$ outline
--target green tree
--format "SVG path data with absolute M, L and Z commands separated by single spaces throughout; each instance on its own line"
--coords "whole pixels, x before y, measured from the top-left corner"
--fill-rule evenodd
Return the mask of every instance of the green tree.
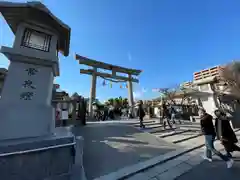
M 106 101 L 105 104 L 107 105 L 111 105 L 115 107 L 113 108 L 126 108 L 128 105 L 128 99 L 126 98 L 122 98 L 121 96 L 116 98 L 111 98 Z
M 106 101 L 107 104 L 112 105 L 114 104 L 114 100 L 115 99 L 111 98 L 109 99 L 107 100 L 109 101 Z

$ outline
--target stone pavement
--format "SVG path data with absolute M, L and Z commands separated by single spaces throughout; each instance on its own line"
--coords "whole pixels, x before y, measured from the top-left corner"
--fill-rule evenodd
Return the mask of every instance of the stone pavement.
M 174 132 L 171 130 L 164 130 L 161 124 L 159 124 L 158 119 L 153 119 L 145 120 L 146 129 L 140 131 L 139 125 L 139 121 L 135 119 L 129 120 L 120 120 L 97 122 L 89 122 L 87 126 L 77 131 L 76 135 L 80 135 L 84 137 L 85 141 L 84 155 L 84 162 L 85 169 L 88 179 L 96 178 L 112 180 L 122 178 L 146 168 L 154 165 L 162 161 L 165 161 L 188 151 L 191 151 L 202 146 L 202 138 L 197 136 L 195 132 L 189 131 L 189 127 L 199 127 L 199 124 L 193 124 L 188 121 L 181 125 L 182 129 L 177 124 L 177 128 Z M 151 150 L 149 151 L 145 148 L 145 154 L 153 153 L 152 157 L 145 158 L 141 155 L 142 151 L 141 144 L 133 141 L 144 141 Z M 100 144 L 110 148 L 106 149 L 110 152 L 96 154 L 95 146 L 99 145 L 95 142 L 100 142 Z M 112 163 L 105 163 L 106 159 L 110 159 L 109 156 L 105 156 L 110 153 L 117 157 L 118 160 Z M 183 142 L 176 142 L 166 139 L 168 136 L 172 136 L 172 140 L 177 137 L 177 141 L 182 139 L 186 141 L 190 138 L 189 143 Z M 136 132 L 141 134 L 141 136 L 126 137 L 129 133 L 126 129 L 131 129 L 131 133 L 137 134 Z M 97 156 L 96 160 L 94 162 L 104 162 L 100 164 L 98 163 L 94 163 L 88 159 Z M 125 157 L 121 152 L 122 151 L 128 152 L 129 156 Z M 119 151 L 116 153 L 110 150 L 112 146 L 112 149 Z M 135 152 L 131 152 L 131 148 L 135 147 Z M 179 139 L 177 135 L 179 135 L 182 134 L 181 138 Z M 153 147 L 157 149 L 153 152 Z M 96 143 L 89 143 L 93 141 Z M 99 152 L 103 152 L 101 149 Z
M 192 124 L 187 122 L 183 125 L 177 127 L 176 131 L 163 131 L 160 124 L 153 120 L 146 121 L 147 131 L 143 130 L 143 131 L 138 128 L 138 121 L 134 120 L 125 121 L 121 120 L 120 121 L 100 122 L 91 122 L 86 127 L 74 128 L 73 130 L 74 134 L 83 136 L 85 140 L 84 155 L 84 165 L 87 178 L 89 180 L 95 179 L 96 180 L 158 180 L 173 180 L 192 169 L 203 161 L 202 157 L 204 141 L 203 136 L 199 136 L 199 124 Z M 156 129 L 151 133 L 151 128 Z M 217 147 L 222 147 L 219 143 Z M 194 130 L 189 130 L 193 127 Z
M 193 179 L 196 180 L 210 180 L 214 179 L 219 180 L 228 180 L 226 179 L 233 180 L 239 180 L 240 178 L 240 153 L 235 153 L 235 161 L 233 166 L 231 169 L 227 169 L 226 166 L 227 165 L 220 160 L 217 160 L 211 163 L 207 162 L 204 162 L 199 165 L 198 165 L 195 167 L 190 171 L 175 179 L 178 180 L 187 180 L 195 178 Z
M 115 123 L 107 124 L 109 123 L 91 123 L 84 127 L 71 128 L 75 135 L 81 135 L 84 139 L 84 147 L 83 162 L 86 175 L 87 179 L 89 180 L 114 172 L 127 166 L 130 166 L 153 158 L 169 152 L 174 151 L 177 147 L 175 144 L 169 143 L 148 133 L 145 133 L 131 126 L 125 124 Z
M 235 154 L 236 160 L 235 158 L 235 163 L 232 169 L 226 169 L 226 163 L 222 161 L 217 157 L 214 157 L 214 161 L 212 163 L 204 161 L 201 156 L 203 155 L 205 147 L 194 150 L 188 153 L 166 162 L 155 166 L 146 170 L 129 177 L 125 180 L 188 180 L 194 178 L 194 180 L 198 180 L 202 179 L 206 180 L 217 179 L 226 180 L 226 178 L 231 178 L 229 179 L 234 180 L 240 177 L 240 172 L 238 172 L 240 167 L 240 153 Z M 223 147 L 218 140 L 215 144 L 216 149 L 221 150 L 224 148 Z M 237 135 L 239 139 L 240 133 L 238 130 Z M 209 178 L 205 175 L 208 174 Z

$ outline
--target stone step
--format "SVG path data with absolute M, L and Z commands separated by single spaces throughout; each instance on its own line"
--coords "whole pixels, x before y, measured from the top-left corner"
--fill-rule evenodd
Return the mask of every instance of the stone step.
M 153 126 L 158 124 L 160 123 L 152 122 L 144 122 L 144 124 L 146 127 Z M 134 126 L 139 127 L 140 125 L 140 123 L 138 121 L 135 125 L 134 123 Z
M 170 133 L 172 131 L 175 131 L 180 129 L 180 131 L 189 131 L 187 130 L 195 131 L 199 131 L 200 129 L 201 128 L 197 128 L 193 127 L 193 128 L 190 126 L 186 127 L 182 127 L 182 125 L 178 124 L 176 124 L 172 126 L 173 128 L 172 130 L 167 126 L 165 130 L 163 127 L 163 125 L 159 124 L 155 126 L 149 126 L 151 127 L 146 126 L 146 131 L 148 131 L 150 133 L 155 133 L 153 134 L 159 133 L 157 134 L 164 133 Z
M 202 145 L 200 144 L 204 145 L 204 136 L 202 135 L 198 135 L 197 137 L 190 139 L 189 139 L 185 141 L 179 142 L 176 144 L 182 147 L 193 146 L 197 146 L 195 147 Z M 236 135 L 240 135 L 240 129 L 236 129 L 234 130 L 236 134 Z
M 151 125 L 145 124 L 145 129 L 155 129 L 156 128 L 163 127 L 163 125 L 159 124 L 155 124 Z
M 189 141 L 188 140 L 196 138 L 202 135 L 202 134 L 197 133 L 197 134 L 189 136 L 190 137 L 186 137 L 178 140 L 173 141 L 172 143 L 177 144 L 185 141 Z
M 178 146 L 183 147 L 196 147 L 200 146 L 204 144 L 204 136 L 199 136 L 194 138 L 193 138 L 186 141 L 184 141 L 177 143 Z
M 145 131 L 152 134 L 167 133 L 177 130 L 177 128 L 170 129 L 168 126 L 165 130 L 163 127 L 164 126 L 160 126 L 157 128 L 146 128 L 146 130 Z
M 155 135 L 161 138 L 170 137 L 168 136 L 173 136 L 187 132 L 189 132 L 189 130 L 176 129 L 175 131 L 172 131 L 164 133 L 152 133 Z
M 194 125 L 196 124 L 192 125 L 180 125 L 180 128 L 183 129 L 187 129 L 200 130 L 201 129 L 200 125 Z
M 186 131 L 184 132 L 170 136 L 168 136 L 164 138 L 163 139 L 169 142 L 176 143 L 174 144 L 180 143 L 184 141 L 186 141 L 197 137 L 201 135 L 202 134 L 200 134 L 196 132 L 188 131 Z
M 139 126 L 140 123 L 138 119 L 137 121 L 136 121 L 132 123 L 129 124 L 136 126 Z M 156 122 L 154 121 L 145 121 L 144 124 L 156 124 Z
M 173 129 L 169 129 L 168 125 L 165 130 L 163 127 L 164 126 L 157 121 L 160 119 L 156 119 L 155 121 L 151 119 L 152 120 L 146 120 L 144 121 L 145 127 L 145 129 L 140 129 L 143 130 L 145 132 L 151 133 L 153 135 L 158 137 L 163 138 L 170 136 L 176 136 L 171 138 L 170 137 L 171 141 L 166 141 L 173 143 L 177 143 L 194 138 L 198 136 L 200 130 L 200 126 L 199 123 L 192 122 L 188 121 L 181 121 L 183 122 L 182 124 L 178 124 L 178 123 L 173 125 Z M 187 132 L 191 132 L 192 134 L 192 136 L 188 135 L 189 136 L 181 136 L 177 137 L 176 135 L 184 133 L 186 133 Z M 137 120 L 136 123 L 132 123 L 135 127 L 139 128 L 139 123 Z

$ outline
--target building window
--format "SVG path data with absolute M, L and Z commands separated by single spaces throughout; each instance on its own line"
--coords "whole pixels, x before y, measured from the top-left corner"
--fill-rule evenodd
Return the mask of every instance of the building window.
M 30 29 L 25 29 L 25 30 L 22 42 L 22 46 L 31 48 L 47 52 L 49 52 L 50 46 L 51 36 L 47 34 Z
M 209 90 L 209 88 L 208 84 L 204 84 L 199 86 L 201 91 L 205 91 Z

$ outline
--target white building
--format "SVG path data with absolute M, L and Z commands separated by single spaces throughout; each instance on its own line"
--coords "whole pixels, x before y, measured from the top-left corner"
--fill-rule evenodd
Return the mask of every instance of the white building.
M 194 79 L 192 85 L 196 91 L 196 92 L 192 94 L 193 99 L 195 99 L 198 105 L 203 107 L 208 113 L 214 116 L 214 111 L 218 108 L 222 108 L 227 112 L 229 116 L 231 116 L 233 121 L 232 122 L 233 126 L 238 127 L 240 127 L 240 123 L 239 119 L 240 115 L 240 108 L 239 103 L 236 103 L 237 98 L 232 92 L 225 82 L 221 81 L 221 77 L 220 76 L 222 67 L 220 66 L 216 66 L 211 68 L 207 69 L 194 73 Z

